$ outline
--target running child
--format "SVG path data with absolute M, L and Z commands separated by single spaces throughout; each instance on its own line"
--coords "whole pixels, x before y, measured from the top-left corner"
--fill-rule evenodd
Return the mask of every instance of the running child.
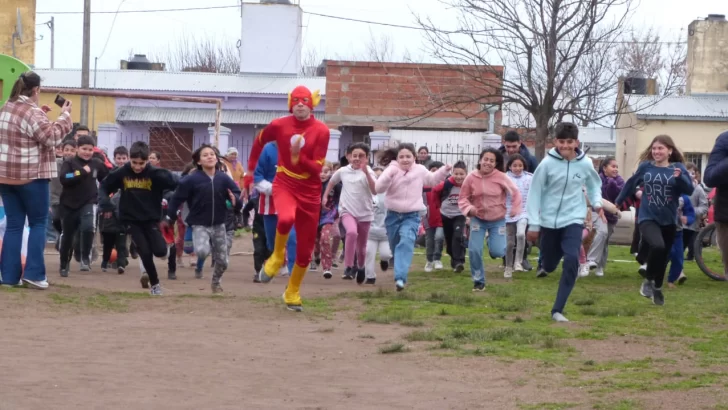
M 192 228 L 195 251 L 198 257 L 204 260 L 208 255 L 212 255 L 215 263 L 211 286 L 212 293 L 222 293 L 221 280 L 228 265 L 228 251 L 226 227 L 225 223 L 229 209 L 239 210 L 243 207 L 239 199 L 241 192 L 230 176 L 221 169 L 219 158 L 214 149 L 209 144 L 204 144 L 192 154 L 193 161 L 197 166 L 197 172 L 190 174 L 181 181 L 170 201 L 166 217 L 173 222 L 177 219 L 177 212 L 182 203 L 187 203 L 189 207 L 189 214 L 186 221 L 188 226 Z
M 321 172 L 322 186 L 322 205 L 321 216 L 319 222 L 317 241 L 314 250 L 314 259 L 311 264 L 310 270 L 315 270 L 319 264 L 321 265 L 324 279 L 331 279 L 333 275 L 331 271 L 333 266 L 333 241 L 339 242 L 340 238 L 338 226 L 339 218 L 338 208 L 343 184 L 339 183 L 334 185 L 333 189 L 328 189 L 332 173 L 333 165 L 329 162 L 325 162 Z M 327 196 L 324 195 L 328 192 Z
M 433 188 L 433 194 L 439 199 L 440 203 L 439 209 L 441 214 L 446 248 L 447 252 L 450 257 L 451 268 L 456 272 L 463 272 L 465 261 L 466 246 L 465 242 L 466 218 L 462 213 L 458 205 L 459 194 L 461 189 L 462 184 L 466 177 L 467 173 L 467 166 L 463 161 L 459 161 L 453 165 L 451 176 Z
M 362 284 L 365 280 L 365 262 L 368 233 L 374 214 L 372 196 L 375 192 L 375 184 L 376 176 L 373 171 L 368 165 L 369 145 L 362 143 L 355 143 L 348 146 L 346 153 L 350 163 L 336 171 L 331 177 L 322 198 L 327 198 L 334 186 L 341 182 L 342 187 L 339 205 L 340 218 L 346 231 L 345 242 L 345 271 L 342 278 L 346 280 L 356 279 L 357 284 Z
M 514 202 L 513 197 L 509 195 L 507 198 L 506 215 L 506 224 L 507 240 L 504 278 L 508 278 L 512 277 L 512 273 L 525 271 L 521 261 L 523 260 L 526 243 L 526 232 L 528 224 L 528 220 L 525 206 L 521 206 L 521 212 L 511 218 L 511 210 Z M 519 154 L 514 154 L 509 157 L 506 168 L 508 170 L 506 174 L 516 185 L 520 194 L 522 204 L 526 204 L 532 179 L 532 174 L 526 171 L 527 164 L 525 158 Z
M 688 251 L 686 260 L 694 260 L 694 244 L 697 233 L 701 228 L 701 224 L 708 211 L 709 205 L 706 193 L 701 187 L 699 178 L 700 173 L 696 165 L 689 162 L 686 167 L 695 187 L 693 193 L 690 197 L 690 201 L 695 213 L 695 220 L 690 224 L 683 226 L 683 240 L 684 246 Z
M 534 172 L 527 202 L 527 216 L 529 225 L 527 239 L 535 243 L 540 238 L 540 250 L 542 268 L 537 277 L 544 277 L 554 271 L 563 257 L 563 270 L 554 304 L 551 311 L 552 319 L 558 322 L 568 322 L 563 312 L 576 281 L 579 267 L 579 253 L 581 247 L 585 216 L 586 200 L 583 190 L 583 185 L 594 210 L 603 218 L 601 195 L 601 181 L 590 159 L 579 148 L 579 129 L 574 123 L 561 122 L 555 125 L 555 147 L 551 149 Z
M 162 258 L 167 256 L 168 251 L 167 244 L 160 231 L 159 224 L 162 212 L 161 207 L 163 196 L 166 191 L 175 189 L 177 185 L 177 178 L 169 171 L 152 166 L 148 163 L 149 155 L 149 145 L 141 140 L 132 144 L 130 151 L 130 161 L 123 166 L 111 172 L 101 184 L 99 191 L 99 196 L 102 200 L 100 206 L 105 218 L 111 218 L 114 208 L 109 199 L 109 194 L 121 190 L 121 196 L 119 202 L 119 216 L 120 222 L 128 227 L 128 231 L 133 241 L 136 245 L 143 264 L 148 273 L 139 279 L 143 288 L 148 288 L 151 283 L 150 294 L 156 296 L 161 295 L 162 291 L 154 261 L 154 256 Z
M 93 157 L 94 151 L 94 141 L 91 136 L 79 136 L 77 143 L 78 147 L 76 156 L 65 161 L 61 167 L 61 172 L 59 177 L 63 190 L 60 196 L 60 209 L 62 216 L 62 232 L 60 251 L 60 276 L 68 277 L 73 241 L 77 230 L 80 230 L 79 243 L 80 241 L 81 271 L 90 271 L 90 258 L 95 232 L 96 206 L 98 199 L 97 181 L 101 182 L 108 174 L 108 169 L 103 162 Z
M 521 213 L 521 195 L 515 183 L 503 172 L 504 166 L 502 153 L 494 148 L 486 148 L 481 153 L 477 169 L 468 174 L 462 185 L 459 196 L 458 204 L 462 213 L 470 217 L 470 235 L 468 247 L 471 272 L 473 283 L 473 291 L 484 291 L 486 282 L 485 267 L 483 261 L 483 248 L 487 232 L 488 250 L 492 258 L 500 258 L 505 255 L 506 247 L 506 199 L 509 195 L 512 199 L 512 205 L 508 216 L 515 217 Z M 505 278 L 511 279 L 512 271 L 506 271 Z
M 259 192 L 253 188 L 249 196 L 249 200 L 245 205 L 242 212 L 243 216 L 243 224 L 250 220 L 250 212 L 254 213 L 252 224 L 252 230 L 254 266 L 255 272 L 253 276 L 253 281 L 259 284 L 258 272 L 262 269 L 265 261 L 271 254 L 267 247 L 263 217 L 257 210 L 259 206 Z
M 380 267 L 382 271 L 387 271 L 389 267 L 389 261 L 392 257 L 392 253 L 390 247 L 387 237 L 387 232 L 385 223 L 387 212 L 385 205 L 385 194 L 377 194 L 374 198 L 374 219 L 371 224 L 368 236 L 365 263 L 366 280 L 364 284 L 373 285 L 376 283 L 375 261 L 377 252 L 379 253 L 380 263 Z
M 378 163 L 387 167 L 374 185 L 378 194 L 386 193 L 386 200 L 387 214 L 385 221 L 390 247 L 394 254 L 394 278 L 397 291 L 402 291 L 406 286 L 409 268 L 413 258 L 415 242 L 420 221 L 420 213 L 425 207 L 422 201 L 422 190 L 425 185 L 433 186 L 444 180 L 451 169 L 451 165 L 445 165 L 433 174 L 425 167 L 415 163 L 416 153 L 414 145 L 410 143 L 402 143 L 398 146 L 380 151 Z
M 596 230 L 596 234 L 590 247 L 587 249 L 588 253 L 587 257 L 590 270 L 596 268 L 595 275 L 602 278 L 607 262 L 609 247 L 609 241 L 619 220 L 618 215 L 606 211 L 605 216 L 606 220 L 596 217 L 596 215 L 592 215 L 592 219 Z M 614 202 L 624 186 L 624 181 L 619 174 L 619 170 L 617 162 L 614 157 L 607 157 L 601 163 L 599 167 L 599 173 L 602 183 L 601 188 L 603 200 Z
M 440 270 L 444 267 L 441 261 L 444 238 L 444 234 L 442 216 L 440 210 L 441 202 L 438 194 L 434 191 L 434 187 L 425 187 L 425 202 L 427 206 L 426 218 L 424 218 L 425 230 L 425 237 L 426 259 L 425 272 L 430 272 L 433 270 Z M 428 165 L 430 172 L 435 172 L 444 165 L 441 161 L 431 161 Z
M 664 296 L 662 288 L 670 252 L 676 236 L 679 200 L 681 195 L 691 195 L 694 189 L 690 176 L 683 164 L 683 156 L 669 136 L 661 135 L 655 137 L 650 145 L 640 156 L 641 163 L 634 175 L 627 180 L 623 189 L 616 201 L 618 206 L 629 196 L 633 194 L 637 186 L 643 185 L 643 195 L 640 203 L 638 224 L 641 235 L 640 251 L 638 253 L 638 261 L 641 265 L 640 272 L 645 279 L 640 289 L 641 295 L 652 300 L 655 305 L 664 305 Z
M 683 273 L 684 261 L 684 256 L 683 233 L 684 227 L 689 225 L 695 222 L 696 216 L 695 210 L 692 205 L 689 196 L 682 194 L 679 199 L 677 229 L 674 242 L 670 254 L 670 269 L 668 273 L 668 288 L 674 288 L 676 283 L 680 285 L 684 284 L 688 277 Z M 693 191 L 700 191 L 700 189 L 696 189 Z

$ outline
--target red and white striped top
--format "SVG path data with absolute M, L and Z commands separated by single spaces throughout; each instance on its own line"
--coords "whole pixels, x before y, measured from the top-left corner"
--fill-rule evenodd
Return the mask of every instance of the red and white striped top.
M 277 214 L 272 196 L 273 195 L 268 195 L 261 193 L 259 195 L 259 206 L 258 213 L 261 215 L 275 215 Z

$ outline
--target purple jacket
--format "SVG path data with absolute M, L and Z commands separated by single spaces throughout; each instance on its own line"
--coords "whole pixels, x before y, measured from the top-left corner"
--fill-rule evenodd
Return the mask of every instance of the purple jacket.
M 622 177 L 618 175 L 616 178 L 607 177 L 601 172 L 599 173 L 602 183 L 602 198 L 603 198 L 615 204 L 615 202 L 625 184 L 625 182 Z M 618 220 L 617 216 L 605 212 L 606 218 L 609 224 L 616 224 Z

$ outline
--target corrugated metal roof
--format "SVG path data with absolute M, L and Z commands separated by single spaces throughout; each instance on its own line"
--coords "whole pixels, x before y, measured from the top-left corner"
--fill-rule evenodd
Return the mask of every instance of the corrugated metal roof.
M 638 119 L 667 120 L 674 120 L 678 119 L 698 121 L 728 121 L 728 94 L 726 95 L 712 95 L 698 96 L 700 95 L 663 97 L 659 96 L 638 96 L 634 95 L 628 96 L 628 102 L 630 107 L 636 114 Z
M 116 120 L 120 122 L 154 122 L 207 124 L 215 122 L 215 109 L 148 107 L 127 106 L 118 108 Z M 229 125 L 239 124 L 256 125 L 265 125 L 278 118 L 291 114 L 286 111 L 244 110 L 222 110 L 222 116 L 221 123 Z M 317 119 L 325 122 L 325 116 L 323 112 L 313 112 Z
M 324 95 L 326 86 L 326 77 L 311 77 L 225 74 L 209 73 L 179 72 L 132 70 L 98 70 L 96 82 L 96 89 L 109 90 L 184 92 L 204 92 L 250 94 L 281 94 L 286 95 L 298 85 L 305 85 L 313 91 L 318 90 Z M 41 77 L 43 86 L 63 88 L 81 88 L 81 69 L 35 69 Z M 90 85 L 94 85 L 94 74 L 93 69 L 90 74 Z

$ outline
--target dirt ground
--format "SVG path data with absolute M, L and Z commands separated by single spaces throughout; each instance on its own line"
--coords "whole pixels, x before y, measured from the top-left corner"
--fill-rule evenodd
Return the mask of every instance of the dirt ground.
M 548 370 L 525 362 L 508 363 L 494 358 L 459 358 L 438 356 L 422 347 L 405 354 L 379 354 L 380 346 L 399 340 L 412 329 L 391 325 L 367 324 L 356 319 L 356 307 L 326 317 L 288 312 L 280 304 L 256 302 L 253 297 L 279 297 L 286 283 L 280 279 L 269 285 L 252 284 L 252 256 L 233 256 L 223 284 L 227 297 L 221 299 L 186 295 L 209 295 L 209 280 L 194 280 L 192 268 L 178 269 L 179 281 L 166 281 L 166 269 L 160 269 L 166 298 L 132 298 L 124 311 L 95 309 L 83 304 L 49 302 L 55 294 L 60 302 L 92 297 L 100 290 L 140 292 L 137 261 L 126 274 L 101 273 L 97 263 L 94 272 L 81 274 L 75 268 L 65 280 L 57 275 L 57 254 L 46 255 L 50 282 L 72 287 L 54 287 L 45 292 L 26 290 L 0 292 L 0 345 L 3 351 L 0 361 L 0 410 L 31 409 L 488 409 L 515 409 L 526 403 L 584 403 L 589 401 L 579 388 L 567 387 L 559 371 L 548 377 Z M 358 285 L 336 279 L 325 281 L 318 272 L 306 277 L 303 288 L 304 298 L 356 290 Z M 380 275 L 380 286 L 392 286 L 391 272 Z M 237 240 L 235 252 L 248 252 L 247 241 Z

